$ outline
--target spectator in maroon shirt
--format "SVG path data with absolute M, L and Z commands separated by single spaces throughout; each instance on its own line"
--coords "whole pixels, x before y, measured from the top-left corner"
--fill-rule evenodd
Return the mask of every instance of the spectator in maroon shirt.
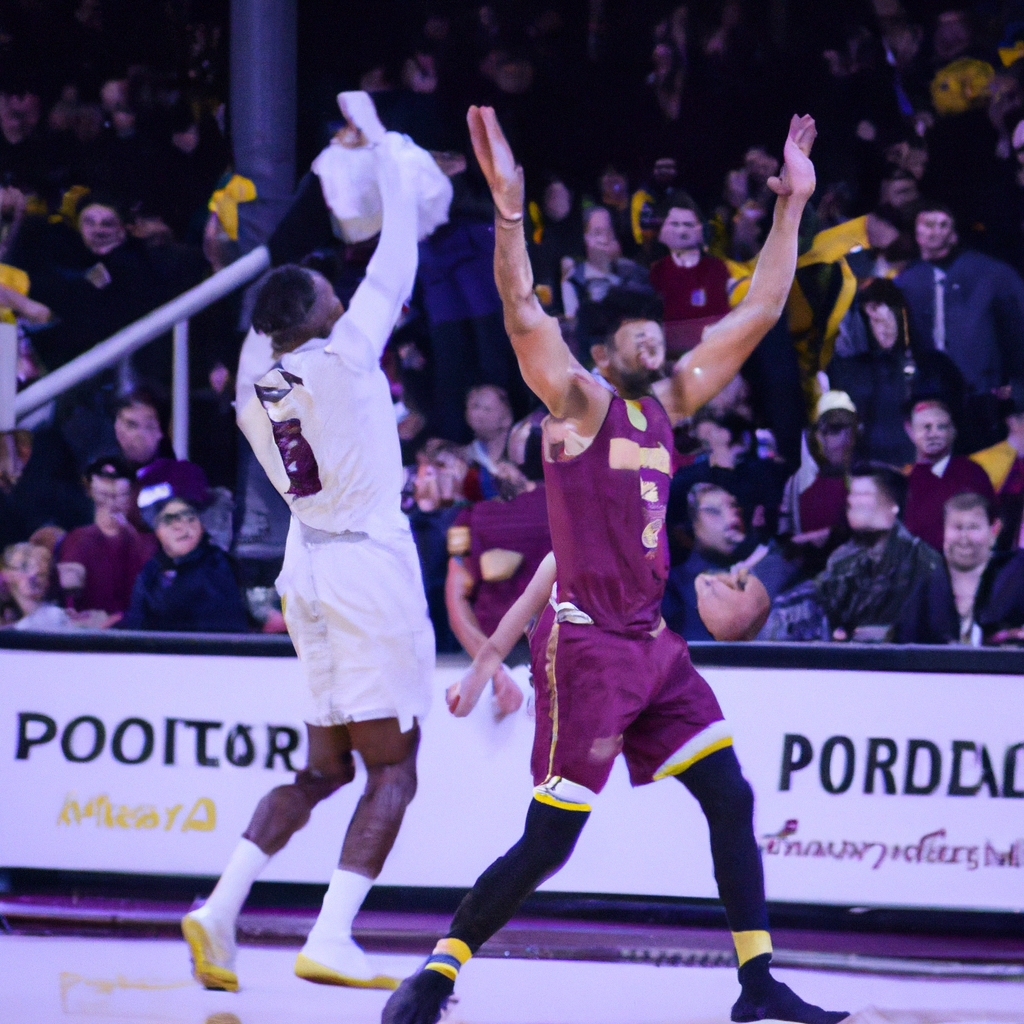
M 105 458 L 92 464 L 85 473 L 89 494 L 95 509 L 93 524 L 73 529 L 65 538 L 59 550 L 57 569 L 66 604 L 77 611 L 96 610 L 119 616 L 128 609 L 135 580 L 144 564 L 155 552 L 157 546 L 152 534 L 140 534 L 127 520 L 130 511 L 133 473 L 121 458 Z
M 660 231 L 659 240 L 669 249 L 669 253 L 650 267 L 650 282 L 664 301 L 664 325 L 667 351 L 670 357 L 675 357 L 692 348 L 699 342 L 704 327 L 715 322 L 729 312 L 728 285 L 729 273 L 723 261 L 704 252 L 704 225 L 695 203 L 685 195 L 677 194 L 671 197 Z
M 909 476 L 904 523 L 910 533 L 921 538 L 934 548 L 941 551 L 943 547 L 943 509 L 947 500 L 957 494 L 968 492 L 979 494 L 991 502 L 995 499 L 991 481 L 983 469 L 969 458 L 952 454 L 956 430 L 951 414 L 943 401 L 929 398 L 917 401 L 913 406 L 905 428 L 916 449 L 916 462 Z

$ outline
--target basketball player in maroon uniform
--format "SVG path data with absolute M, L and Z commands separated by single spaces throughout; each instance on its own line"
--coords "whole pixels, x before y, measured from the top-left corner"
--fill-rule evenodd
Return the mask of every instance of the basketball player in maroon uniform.
M 728 383 L 781 314 L 795 273 L 799 219 L 816 183 L 809 154 L 816 130 L 811 117 L 793 117 L 785 147 L 785 170 L 769 183 L 778 196 L 773 221 L 747 297 L 676 364 L 668 380 L 653 382 L 665 350 L 661 325 L 649 319 L 624 320 L 596 350 L 598 369 L 614 392 L 577 362 L 535 297 L 522 224 L 523 177 L 491 108 L 470 107 L 468 119 L 476 155 L 490 186 L 496 209 L 495 275 L 504 306 L 505 322 L 525 379 L 551 412 L 544 424 L 544 469 L 558 590 L 533 637 L 534 676 L 539 685 L 533 766 L 535 788 L 521 840 L 480 876 L 422 970 L 401 984 L 384 1009 L 384 1024 L 435 1024 L 452 991 L 458 971 L 483 942 L 508 921 L 524 898 L 565 864 L 619 753 L 625 756 L 633 786 L 675 775 L 695 796 L 708 820 L 715 875 L 737 951 L 741 994 L 732 1009 L 732 1021 L 778 1020 L 833 1024 L 848 1015 L 809 1005 L 770 975 L 771 946 L 760 857 L 753 830 L 753 795 L 736 759 L 728 726 L 711 689 L 692 667 L 685 642 L 667 629 L 659 611 L 668 569 L 665 517 L 674 421 L 693 414 Z

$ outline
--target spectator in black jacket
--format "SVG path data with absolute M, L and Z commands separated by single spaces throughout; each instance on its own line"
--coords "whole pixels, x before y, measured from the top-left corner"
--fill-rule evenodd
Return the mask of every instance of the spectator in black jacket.
M 120 623 L 120 628 L 133 629 L 192 632 L 247 632 L 249 627 L 241 596 L 227 556 L 211 542 L 203 530 L 197 511 L 184 499 L 172 497 L 151 507 L 154 529 L 161 548 L 145 565 L 136 581 L 128 611 Z
M 1022 643 L 1024 636 L 1024 552 L 994 552 L 1002 523 L 994 516 L 989 498 L 973 493 L 962 493 L 949 498 L 944 505 L 944 561 L 918 581 L 906 602 L 904 612 L 897 625 L 895 639 L 904 643 L 960 644 L 979 646 L 983 644 Z

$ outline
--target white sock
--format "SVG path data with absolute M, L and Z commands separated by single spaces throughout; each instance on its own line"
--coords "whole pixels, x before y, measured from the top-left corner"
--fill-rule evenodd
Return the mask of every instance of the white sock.
M 373 880 L 353 872 L 339 868 L 334 871 L 318 917 L 306 942 L 327 942 L 350 938 L 352 923 L 373 884 Z
M 242 838 L 233 852 L 218 882 L 206 903 L 205 907 L 211 915 L 224 922 L 234 922 L 238 915 L 248 895 L 253 883 L 269 862 L 271 858 L 250 840 Z

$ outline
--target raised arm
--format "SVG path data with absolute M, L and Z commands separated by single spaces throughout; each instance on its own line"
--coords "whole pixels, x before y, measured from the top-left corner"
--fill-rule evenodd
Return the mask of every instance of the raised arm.
M 782 176 L 769 179 L 768 184 L 777 195 L 772 228 L 761 251 L 748 293 L 738 306 L 717 323 L 705 329 L 701 342 L 679 360 L 659 396 L 673 420 L 692 415 L 719 392 L 735 375 L 760 341 L 779 319 L 793 283 L 798 252 L 798 230 L 804 208 L 815 188 L 815 173 L 809 155 L 816 133 L 814 118 L 793 116 L 785 146 Z
M 495 207 L 495 280 L 503 305 L 505 325 L 514 349 L 525 381 L 556 417 L 581 417 L 586 413 L 589 400 L 602 391 L 573 356 L 563 341 L 557 321 L 543 311 L 533 289 L 533 276 L 527 250 L 523 221 L 524 188 L 522 168 L 517 164 L 492 108 L 470 106 L 467 119 L 475 154 L 490 188 Z
M 405 143 L 399 134 L 383 130 L 371 98 L 364 92 L 347 92 L 339 95 L 339 103 L 346 118 L 362 132 L 374 153 L 383 208 L 383 221 L 377 247 L 367 267 L 366 275 L 356 291 L 345 315 L 350 323 L 368 338 L 379 360 L 414 284 L 418 258 L 416 197 L 404 174 L 398 152 Z

